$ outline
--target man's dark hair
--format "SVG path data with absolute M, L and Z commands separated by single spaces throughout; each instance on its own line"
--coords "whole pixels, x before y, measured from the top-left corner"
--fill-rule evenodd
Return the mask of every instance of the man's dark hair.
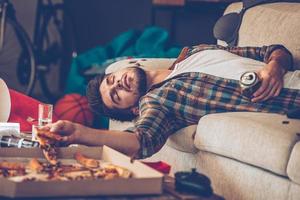
M 90 107 L 92 111 L 93 112 L 98 115 L 103 115 L 116 120 L 125 121 L 129 121 L 133 120 L 136 116 L 132 111 L 131 113 L 131 108 L 121 109 L 111 109 L 106 106 L 103 101 L 100 92 L 99 88 L 102 82 L 105 78 L 108 75 L 102 74 L 100 74 L 90 80 L 87 86 L 86 93 L 87 99 Z

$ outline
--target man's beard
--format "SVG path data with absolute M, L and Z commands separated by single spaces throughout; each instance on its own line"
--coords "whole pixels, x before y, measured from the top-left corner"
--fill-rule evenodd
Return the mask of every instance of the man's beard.
M 137 102 L 133 105 L 138 105 L 139 99 L 146 94 L 147 90 L 147 78 L 145 70 L 141 68 L 137 67 L 132 67 L 134 70 L 135 77 L 137 78 L 136 85 L 137 83 L 137 97 L 138 95 Z
M 139 106 L 139 102 L 140 98 L 146 94 L 147 90 L 147 78 L 145 70 L 141 68 L 137 67 L 132 67 L 133 69 L 133 73 L 136 75 L 133 77 L 136 77 L 136 92 L 137 98 L 133 105 L 127 108 L 123 109 L 107 109 L 105 113 L 107 114 L 107 116 L 113 119 L 121 121 L 131 121 L 137 117 L 132 111 L 131 109 Z

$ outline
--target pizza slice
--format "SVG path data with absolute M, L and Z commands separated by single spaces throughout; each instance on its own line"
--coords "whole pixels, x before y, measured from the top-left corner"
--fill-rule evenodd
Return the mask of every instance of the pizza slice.
M 33 171 L 38 173 L 43 171 L 44 169 L 43 164 L 42 166 L 42 162 L 41 164 L 36 158 L 32 158 L 29 162 L 28 164 L 28 168 L 32 170 Z
M 130 178 L 132 175 L 131 171 L 123 167 L 112 164 L 110 164 L 105 167 L 105 172 L 108 174 L 113 174 L 117 173 L 118 177 L 125 178 Z
M 58 164 L 57 157 L 57 151 L 56 147 L 58 142 L 62 141 L 62 137 L 61 136 L 57 134 L 52 132 L 39 129 L 37 129 L 37 138 L 40 145 L 40 147 L 43 151 L 43 153 L 47 161 L 52 165 L 56 165 Z
M 89 158 L 85 156 L 78 152 L 76 152 L 74 156 L 74 157 L 78 163 L 87 168 L 98 168 L 99 166 L 99 162 L 97 160 Z
M 15 162 L 4 161 L 0 162 L 0 169 L 16 170 L 25 170 L 25 167 L 23 163 Z
M 1 162 L 0 163 L 0 177 L 11 177 L 15 176 L 22 175 L 26 174 L 25 165 L 23 163 L 11 162 L 7 161 L 3 161 Z

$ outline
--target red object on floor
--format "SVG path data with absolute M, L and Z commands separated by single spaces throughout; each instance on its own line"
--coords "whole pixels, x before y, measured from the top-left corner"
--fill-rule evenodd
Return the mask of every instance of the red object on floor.
M 32 130 L 32 124 L 33 124 L 37 123 L 38 115 L 38 104 L 42 102 L 35 99 L 25 95 L 21 93 L 11 89 L 9 89 L 10 96 L 11 102 L 10 116 L 9 117 L 8 122 L 13 122 L 20 123 L 20 128 L 22 132 L 31 132 Z M 57 117 L 53 114 L 53 122 L 57 121 Z
M 171 170 L 171 166 L 170 165 L 166 163 L 161 161 L 155 162 L 143 162 L 145 161 L 141 162 L 156 170 L 164 174 L 169 174 L 170 170 Z

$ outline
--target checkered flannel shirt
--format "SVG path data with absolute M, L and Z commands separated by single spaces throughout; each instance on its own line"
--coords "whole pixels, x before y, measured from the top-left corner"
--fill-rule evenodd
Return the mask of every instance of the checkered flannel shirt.
M 273 98 L 263 102 L 254 103 L 240 94 L 240 87 L 238 81 L 214 76 L 203 73 L 192 72 L 180 74 L 153 86 L 146 95 L 140 99 L 140 116 L 136 121 L 134 127 L 128 130 L 137 134 L 140 144 L 140 149 L 138 153 L 135 157 L 140 158 L 144 158 L 150 156 L 158 151 L 165 143 L 168 137 L 176 131 L 190 125 L 197 124 L 200 118 L 206 114 L 215 113 L 241 111 L 278 113 L 284 114 L 288 110 L 296 107 L 300 107 L 300 90 L 287 89 L 283 89 L 278 97 Z M 201 45 L 190 48 L 185 48 L 176 62 L 178 62 L 199 51 L 210 49 L 224 49 L 241 56 L 247 57 L 267 62 L 273 50 L 285 47 L 278 45 L 265 46 L 261 48 L 255 47 L 234 47 L 228 48 L 216 45 Z

